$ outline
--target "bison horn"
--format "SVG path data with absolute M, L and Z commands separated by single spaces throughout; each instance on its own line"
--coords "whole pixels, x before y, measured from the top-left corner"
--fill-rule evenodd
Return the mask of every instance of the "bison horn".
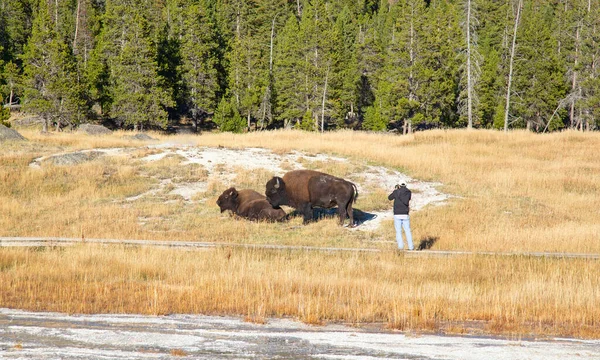
M 275 189 L 279 189 L 280 185 L 279 180 L 280 179 L 276 178 L 276 183 L 274 187 Z

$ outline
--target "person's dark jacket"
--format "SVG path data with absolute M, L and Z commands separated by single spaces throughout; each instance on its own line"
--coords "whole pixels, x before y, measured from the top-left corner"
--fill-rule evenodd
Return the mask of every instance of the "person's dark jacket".
M 388 197 L 389 200 L 394 200 L 394 215 L 409 215 L 409 203 L 411 199 L 411 191 L 405 186 L 401 186 L 393 191 Z

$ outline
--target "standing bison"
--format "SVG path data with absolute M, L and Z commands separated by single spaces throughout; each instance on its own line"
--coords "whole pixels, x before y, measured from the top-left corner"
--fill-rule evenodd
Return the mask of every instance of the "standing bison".
M 354 226 L 353 211 L 352 205 L 358 196 L 358 192 L 354 184 L 343 179 L 327 174 L 311 170 L 296 170 L 286 173 L 283 178 L 277 177 L 273 178 L 267 182 L 265 195 L 272 206 L 277 207 L 283 205 L 287 205 L 295 208 L 303 214 L 305 224 L 313 218 L 312 207 L 331 208 L 337 204 L 340 221 L 340 225 L 343 225 L 347 215 L 350 220 L 350 226 Z
M 253 190 L 247 189 L 238 191 L 233 187 L 224 191 L 219 197 L 216 204 L 220 207 L 221 213 L 227 210 L 231 210 L 236 215 L 253 220 L 281 221 L 285 218 L 286 214 L 281 208 L 274 208 L 266 199 L 263 195 Z

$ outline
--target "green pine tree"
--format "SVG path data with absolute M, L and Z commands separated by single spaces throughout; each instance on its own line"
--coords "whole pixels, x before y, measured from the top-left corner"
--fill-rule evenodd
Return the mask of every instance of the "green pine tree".
M 565 125 L 557 121 L 567 115 L 564 111 L 553 118 L 553 124 L 548 124 L 561 100 L 566 97 L 566 85 L 564 79 L 565 72 L 563 58 L 556 52 L 557 41 L 552 30 L 553 22 L 553 9 L 551 5 L 541 0 L 533 0 L 527 3 L 523 11 L 523 19 L 520 37 L 519 55 L 522 61 L 516 63 L 515 70 L 514 88 L 520 99 L 514 103 L 514 109 L 516 114 L 521 120 L 514 125 L 525 127 L 532 130 L 541 131 L 548 125 L 552 129 L 560 128 Z
M 0 80 L 3 80 L 3 84 L 2 89 L 0 92 L 5 100 L 6 104 L 11 105 L 16 104 L 21 93 L 21 77 L 18 66 L 14 62 L 10 61 L 5 64 L 0 77 Z M 1 68 L 1 62 L 0 65 Z
M 286 23 L 278 39 L 274 62 L 274 76 L 276 107 L 275 106 L 276 117 L 282 120 L 284 127 L 291 127 L 302 118 L 306 111 L 303 94 L 298 90 L 304 80 L 302 74 L 299 70 L 302 63 L 302 53 L 300 47 L 299 25 L 296 17 L 292 14 L 288 18 Z
M 506 71 L 505 60 L 508 55 L 508 35 L 509 23 L 506 17 L 508 9 L 508 2 L 482 1 L 478 4 L 480 9 L 479 14 L 478 42 L 482 59 L 480 80 L 476 85 L 475 89 L 479 96 L 478 116 L 482 126 L 488 128 L 493 127 L 499 129 L 503 128 L 504 116 L 503 102 L 504 98 Z
M 168 122 L 168 116 L 166 108 L 174 105 L 169 92 L 164 88 L 161 79 L 158 74 L 158 63 L 154 60 L 155 52 L 149 38 L 146 21 L 140 14 L 132 14 L 129 28 L 122 37 L 123 45 L 118 56 L 111 69 L 111 89 L 112 101 L 110 115 L 123 121 L 125 126 L 133 126 L 136 130 L 151 126 L 165 128 Z
M 214 27 L 204 2 L 199 2 L 188 7 L 183 15 L 181 42 L 181 64 L 178 69 L 182 78 L 183 98 L 192 120 L 196 126 L 201 121 L 210 113 L 214 112 L 217 94 L 219 90 L 217 67 L 217 56 L 216 49 L 217 45 L 213 31 Z
M 379 108 L 381 107 L 377 106 L 366 107 L 365 111 L 364 120 L 361 127 L 365 130 L 378 131 L 384 131 L 387 129 L 388 121 L 380 112 Z
M 318 131 L 317 121 L 316 120 L 312 112 L 313 111 L 307 110 L 300 121 L 296 123 L 295 128 L 298 129 L 306 131 Z
M 580 85 L 581 93 L 576 108 L 579 109 L 580 129 L 585 130 L 600 129 L 600 66 L 598 66 L 598 59 L 600 59 L 600 16 L 597 15 L 600 11 L 600 0 L 588 1 L 585 11 L 581 36 L 581 78 Z
M 569 110 L 570 126 L 582 130 L 590 130 L 596 128 L 600 125 L 600 74 L 598 63 L 600 56 L 600 18 L 597 13 L 600 9 L 600 1 L 580 1 L 573 3 L 574 23 L 569 39 L 574 42 L 568 59 L 570 71 L 567 72 L 571 75 L 569 80 L 570 98 Z
M 377 24 L 381 22 L 379 16 L 375 15 L 365 16 L 358 21 L 358 30 L 356 42 L 357 60 L 357 65 L 360 76 L 358 94 L 358 101 L 357 105 L 359 117 L 362 117 L 366 108 L 373 105 L 375 101 L 375 93 L 378 86 L 378 76 L 382 68 L 384 59 L 381 42 L 381 38 L 378 33 L 378 28 Z
M 391 5 L 387 9 L 381 8 L 380 12 L 386 11 L 386 29 L 385 33 L 390 35 L 387 39 L 384 51 L 386 55 L 380 72 L 378 76 L 375 104 L 366 112 L 363 128 L 374 130 L 384 130 L 383 120 L 388 119 L 386 123 L 392 123 L 394 127 L 412 122 L 414 114 L 414 108 L 406 108 L 410 104 L 415 105 L 416 88 L 415 67 L 418 58 L 419 40 L 418 23 L 424 10 L 424 3 L 414 0 L 404 3 L 398 3 Z
M 319 116 L 324 123 L 324 117 L 330 118 L 330 104 L 328 100 L 327 91 L 329 76 L 335 57 L 333 52 L 334 42 L 332 37 L 335 33 L 331 15 L 325 1 L 317 0 L 305 4 L 299 26 L 300 52 L 300 66 L 295 70 L 300 72 L 303 78 L 298 90 L 302 95 L 304 102 L 304 112 L 309 111 L 315 116 Z
M 6 61 L 11 60 L 16 60 L 18 56 L 22 55 L 26 44 L 31 35 L 34 13 L 38 6 L 38 0 L 0 0 L 0 46 L 4 47 L 4 54 L 0 53 L 0 58 Z
M 358 68 L 358 61 L 356 45 L 356 37 L 358 30 L 357 24 L 353 21 L 351 12 L 348 6 L 344 6 L 337 18 L 333 30 L 332 38 L 334 39 L 332 54 L 332 74 L 330 84 L 330 101 L 332 108 L 332 117 L 336 127 L 356 126 L 358 119 L 358 104 L 361 75 Z
M 237 107 L 236 101 L 232 96 L 228 97 L 224 96 L 221 100 L 215 112 L 213 120 L 218 127 L 220 131 L 240 133 L 246 129 L 246 125 L 245 121 L 241 116 Z
M 34 20 L 32 35 L 26 47 L 23 59 L 25 64 L 24 79 L 24 110 L 40 115 L 44 120 L 44 132 L 52 122 L 56 123 L 58 129 L 64 124 L 75 125 L 85 117 L 86 105 L 83 94 L 83 89 L 77 78 L 75 60 L 70 49 L 59 37 L 55 30 L 45 1 L 41 0 Z
M 414 67 L 415 82 L 419 84 L 416 93 L 416 100 L 419 104 L 418 112 L 422 115 L 422 122 L 447 126 L 464 126 L 464 123 L 459 123 L 457 104 L 458 94 L 459 68 L 459 59 L 457 55 L 461 46 L 462 35 L 459 24 L 458 8 L 453 4 L 443 1 L 432 1 L 426 12 L 420 34 L 419 54 Z
M 150 24 L 151 20 L 156 21 L 155 9 L 137 0 L 129 2 L 121 2 L 107 1 L 102 30 L 89 69 L 89 79 L 95 86 L 94 98 L 102 102 L 103 110 L 125 126 L 131 126 L 135 129 L 141 129 L 153 126 L 164 128 L 168 122 L 167 108 L 173 106 L 172 94 L 165 86 L 165 82 L 159 74 L 159 68 L 157 60 L 157 47 L 153 39 L 156 24 Z
M 6 121 L 10 118 L 10 109 L 6 107 L 4 107 L 4 101 L 0 101 L 0 125 L 4 125 L 5 126 L 10 127 L 10 123 Z M 2 84 L 3 78 L 7 77 L 6 76 L 4 66 L 3 67 L 4 62 L 0 57 L 0 84 Z M 6 91 L 3 86 L 2 91 L 0 91 L 0 95 L 1 95 L 3 99 Z M 2 53 L 3 48 L 4 47 L 0 46 L 0 53 Z M 11 105 L 10 101 L 8 104 Z

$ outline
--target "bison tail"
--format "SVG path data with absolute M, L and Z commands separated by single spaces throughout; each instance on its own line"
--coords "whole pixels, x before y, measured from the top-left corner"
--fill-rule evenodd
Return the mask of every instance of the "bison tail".
M 353 202 L 356 202 L 357 199 L 359 194 L 356 186 L 353 182 L 352 184 L 354 191 Z

